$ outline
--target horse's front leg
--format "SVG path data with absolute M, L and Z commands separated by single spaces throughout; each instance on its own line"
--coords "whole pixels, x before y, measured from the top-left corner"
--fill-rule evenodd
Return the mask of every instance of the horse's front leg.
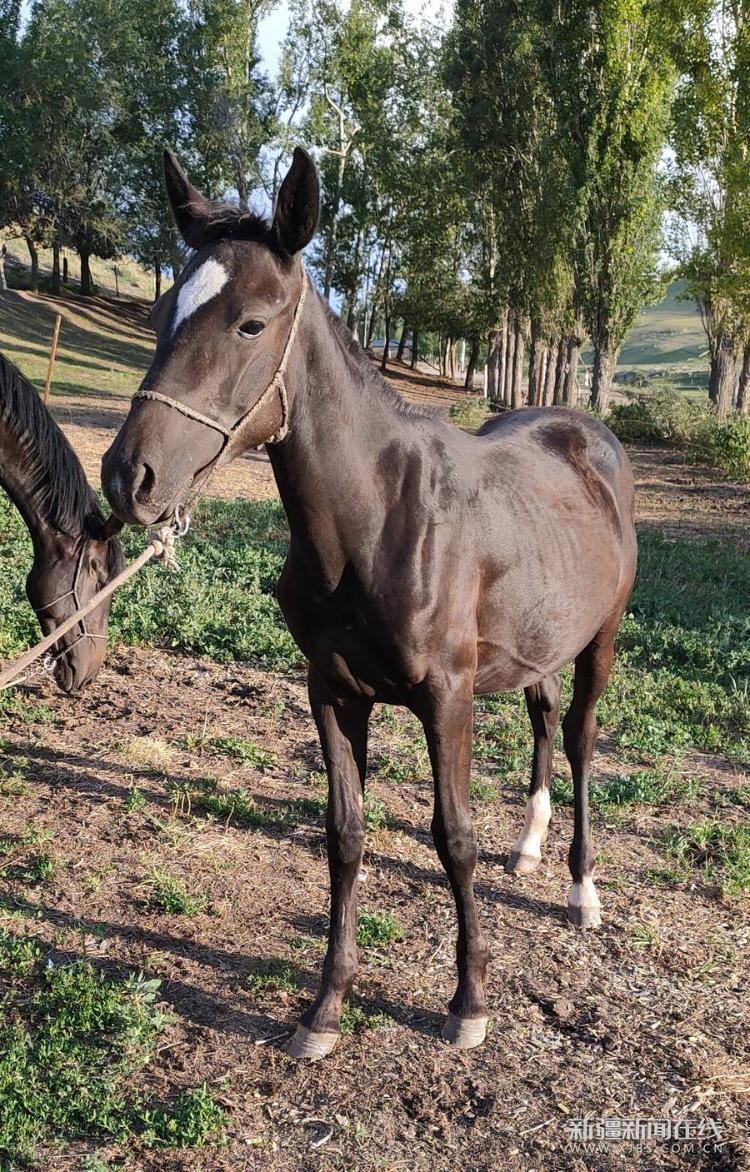
M 419 713 L 424 726 L 432 765 L 435 788 L 435 803 L 432 832 L 438 855 L 447 874 L 455 899 L 458 918 L 457 958 L 458 987 L 449 1005 L 449 1013 L 442 1035 L 459 1048 L 468 1049 L 480 1045 L 485 1039 L 487 1014 L 484 988 L 488 955 L 479 920 L 473 885 L 477 853 L 470 812 L 469 791 L 473 722 L 473 698 L 470 680 L 446 682 L 430 691 L 424 710 Z
M 355 697 L 341 698 L 330 693 L 323 679 L 311 664 L 308 679 L 310 704 L 319 734 L 328 776 L 329 794 L 326 823 L 331 893 L 329 936 L 320 991 L 310 1009 L 305 1012 L 288 1048 L 289 1055 L 298 1058 L 320 1059 L 331 1051 L 338 1040 L 343 1005 L 352 988 L 357 972 L 357 910 L 356 887 L 361 865 L 364 841 L 363 795 L 366 764 L 368 722 L 373 704 Z

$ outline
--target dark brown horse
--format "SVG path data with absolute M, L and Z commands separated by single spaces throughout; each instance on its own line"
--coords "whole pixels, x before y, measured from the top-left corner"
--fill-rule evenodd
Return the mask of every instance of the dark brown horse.
M 33 387 L 5 357 L 0 354 L 0 483 L 23 517 L 32 538 L 33 564 L 26 583 L 27 595 L 47 636 L 123 567 L 121 543 L 111 533 L 75 454 Z M 63 690 L 74 696 L 97 675 L 105 655 L 110 604 L 108 600 L 53 648 L 55 678 Z
M 123 520 L 144 525 L 169 516 L 220 458 L 271 439 L 268 451 L 290 527 L 290 550 L 278 587 L 278 600 L 295 640 L 309 660 L 309 694 L 329 776 L 328 849 L 332 893 L 329 939 L 320 992 L 297 1030 L 290 1053 L 319 1058 L 336 1043 L 342 1008 L 356 975 L 356 888 L 363 847 L 363 799 L 368 721 L 375 702 L 408 706 L 424 725 L 434 776 L 433 839 L 454 893 L 458 915 L 458 985 L 443 1034 L 460 1047 L 476 1046 L 484 1038 L 486 949 L 475 904 L 473 876 L 477 856 L 469 803 L 473 694 L 524 689 L 534 735 L 532 781 L 525 826 L 509 857 L 509 870 L 524 874 L 537 864 L 548 824 L 552 748 L 559 717 L 561 667 L 575 660 L 574 698 L 562 726 L 576 791 L 568 917 L 585 927 L 600 922 L 587 808 L 589 768 L 596 734 L 595 706 L 611 672 L 614 638 L 633 585 L 636 563 L 632 473 L 621 445 L 600 421 L 569 409 L 524 410 L 490 421 L 475 436 L 407 405 L 373 370 L 359 347 L 309 284 L 298 254 L 316 231 L 319 195 L 317 174 L 309 156 L 299 149 L 281 189 L 272 223 L 205 201 L 170 155 L 166 161 L 167 189 L 177 224 L 196 255 L 158 310 L 158 343 L 150 371 L 103 463 L 104 487 L 114 511 Z

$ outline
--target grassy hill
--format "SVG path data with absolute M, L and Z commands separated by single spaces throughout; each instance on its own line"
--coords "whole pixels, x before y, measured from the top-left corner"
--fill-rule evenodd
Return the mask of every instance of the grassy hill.
M 669 383 L 679 388 L 707 389 L 708 381 L 707 341 L 694 300 L 685 300 L 684 284 L 675 281 L 668 289 L 663 301 L 644 310 L 623 346 L 618 364 L 618 374 L 633 372 L 644 377 L 650 383 L 657 381 Z M 591 363 L 591 352 L 587 351 L 584 356 L 587 364 Z

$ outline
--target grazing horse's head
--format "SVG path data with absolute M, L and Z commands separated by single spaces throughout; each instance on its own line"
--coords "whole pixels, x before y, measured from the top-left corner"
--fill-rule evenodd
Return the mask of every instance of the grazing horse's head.
M 171 152 L 165 155 L 165 186 L 177 226 L 194 255 L 174 286 L 155 305 L 151 315 L 158 337 L 154 359 L 118 435 L 102 461 L 102 485 L 115 514 L 128 523 L 149 524 L 168 517 L 210 470 L 220 455 L 236 454 L 277 437 L 286 425 L 286 393 L 274 378 L 284 364 L 300 312 L 306 277 L 298 255 L 315 233 L 319 210 L 319 181 L 312 159 L 298 147 L 280 190 L 272 223 L 230 207 L 211 204 L 192 186 Z
M 75 537 L 59 532 L 51 532 L 34 542 L 34 562 L 26 582 L 27 596 L 38 617 L 43 633 L 49 635 L 108 583 L 123 568 L 124 560 L 121 544 L 114 534 L 120 529 L 119 523 L 103 522 L 100 515 L 91 514 L 87 519 L 84 532 Z M 76 695 L 95 678 L 103 662 L 106 650 L 110 602 L 109 598 L 54 645 L 50 653 L 55 660 L 54 675 L 59 686 L 69 695 Z

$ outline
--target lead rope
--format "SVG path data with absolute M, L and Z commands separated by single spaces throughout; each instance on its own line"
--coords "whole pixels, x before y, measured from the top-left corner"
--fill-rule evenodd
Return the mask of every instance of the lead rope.
M 19 682 L 26 669 L 51 648 L 71 629 L 80 623 L 84 631 L 75 642 L 54 656 L 46 657 L 41 670 L 52 670 L 56 662 L 83 638 L 104 638 L 104 636 L 93 636 L 86 632 L 84 620 L 153 557 L 170 570 L 180 570 L 175 553 L 175 540 L 186 535 L 191 520 L 183 510 L 178 509 L 172 522 L 160 528 L 151 538 L 142 553 L 128 566 L 50 634 L 11 663 L 0 674 L 0 691 Z M 76 577 L 76 584 L 80 568 L 80 554 Z

